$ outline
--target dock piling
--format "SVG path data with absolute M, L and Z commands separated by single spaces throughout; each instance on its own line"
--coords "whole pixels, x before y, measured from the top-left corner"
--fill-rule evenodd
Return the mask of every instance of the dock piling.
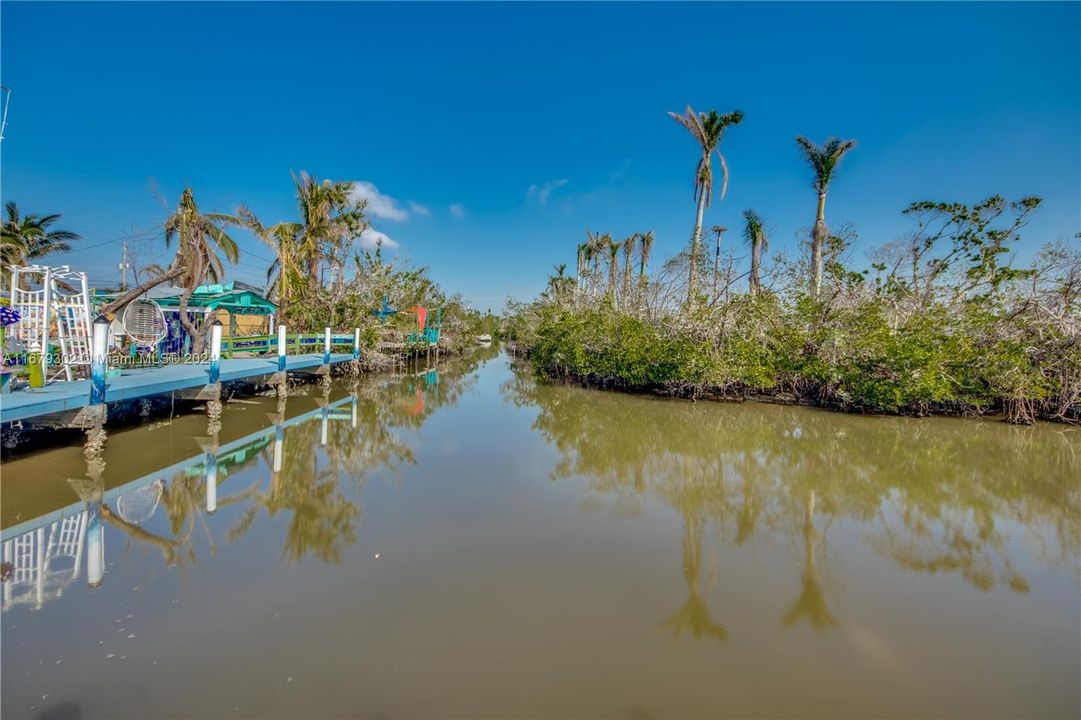
M 278 325 L 278 341 L 277 345 L 278 363 L 278 372 L 283 373 L 286 371 L 287 328 L 285 324 Z
M 105 403 L 108 356 L 107 352 L 109 328 L 110 323 L 104 315 L 99 315 L 93 323 L 92 342 L 91 373 L 90 405 L 100 405 Z
M 219 319 L 215 319 L 211 326 L 211 346 L 210 355 L 209 384 L 213 385 L 219 382 L 220 376 L 220 366 L 222 342 L 222 324 Z

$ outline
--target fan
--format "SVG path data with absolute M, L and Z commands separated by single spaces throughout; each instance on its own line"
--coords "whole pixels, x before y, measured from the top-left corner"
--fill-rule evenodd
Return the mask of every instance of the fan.
M 153 346 L 165 337 L 167 330 L 167 326 L 163 312 L 157 303 L 152 300 L 139 298 L 133 301 L 126 306 L 123 318 L 125 332 L 131 339 L 135 343 L 142 346 Z

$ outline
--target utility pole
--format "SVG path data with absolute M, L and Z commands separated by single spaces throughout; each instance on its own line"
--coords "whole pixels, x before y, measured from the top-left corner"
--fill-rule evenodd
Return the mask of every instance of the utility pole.
M 719 257 L 721 240 L 723 233 L 727 231 L 726 227 L 714 225 L 712 229 L 716 236 L 715 254 L 715 258 L 713 278 L 713 299 L 716 300 L 718 293 L 719 267 Z
M 127 280 L 128 276 L 128 269 L 130 265 L 128 257 L 128 245 L 126 240 L 123 241 L 122 260 L 118 267 L 122 272 L 122 285 L 121 283 L 122 292 L 126 292 L 128 288 L 128 284 Z

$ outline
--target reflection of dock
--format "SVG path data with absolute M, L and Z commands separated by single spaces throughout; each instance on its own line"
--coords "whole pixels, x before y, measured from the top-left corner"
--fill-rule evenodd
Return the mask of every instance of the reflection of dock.
M 114 503 L 122 510 L 121 499 L 162 481 L 183 474 L 198 474 L 200 465 L 207 488 L 207 511 L 216 510 L 218 470 L 235 465 L 273 442 L 274 472 L 281 470 L 282 446 L 285 428 L 322 419 L 321 440 L 325 445 L 329 420 L 356 422 L 356 395 L 348 395 L 340 399 L 216 447 L 103 492 L 98 500 L 90 502 L 79 501 L 1 531 L 2 555 L 6 575 L 3 582 L 2 610 L 6 611 L 22 603 L 39 609 L 46 601 L 60 597 L 68 586 L 79 578 L 81 564 L 87 563 L 87 582 L 94 587 L 103 580 L 104 558 L 102 504 Z
M 120 376 L 106 380 L 106 396 L 109 403 L 140 399 L 160 394 L 204 387 L 208 384 L 208 364 L 186 364 L 154 368 L 125 369 Z M 91 380 L 76 380 L 67 382 L 56 382 L 41 388 L 5 393 L 0 408 L 0 423 L 38 418 L 50 414 L 77 411 L 90 405 Z M 220 383 L 250 380 L 272 375 L 278 372 L 278 356 L 229 358 L 220 360 Z M 286 372 L 313 371 L 324 365 L 324 355 L 314 354 L 286 356 Z M 354 355 L 347 353 L 330 354 L 329 366 L 354 360 Z
M 18 604 L 26 604 L 38 609 L 48 600 L 60 597 L 69 584 L 78 579 L 84 551 L 89 512 L 86 508 L 3 542 L 2 558 L 11 575 L 3 582 L 2 607 L 4 612 Z

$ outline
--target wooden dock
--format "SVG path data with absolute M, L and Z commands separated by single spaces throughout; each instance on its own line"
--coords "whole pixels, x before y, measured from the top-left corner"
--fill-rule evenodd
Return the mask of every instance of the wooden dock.
M 172 392 L 193 390 L 207 386 L 209 382 L 210 363 L 198 364 L 181 364 L 159 367 L 124 369 L 118 377 L 106 378 L 106 402 L 111 403 L 141 399 Z M 56 414 L 76 412 L 90 405 L 91 379 L 65 382 L 54 382 L 42 388 L 16 390 L 0 395 L 0 424 L 18 421 L 32 421 Z M 223 358 L 220 362 L 220 383 L 258 379 L 278 372 L 278 356 L 262 356 L 247 358 Z M 324 365 L 324 355 L 319 353 L 286 356 L 286 372 L 308 371 L 314 372 Z M 352 361 L 355 357 L 350 353 L 331 353 L 329 365 Z

